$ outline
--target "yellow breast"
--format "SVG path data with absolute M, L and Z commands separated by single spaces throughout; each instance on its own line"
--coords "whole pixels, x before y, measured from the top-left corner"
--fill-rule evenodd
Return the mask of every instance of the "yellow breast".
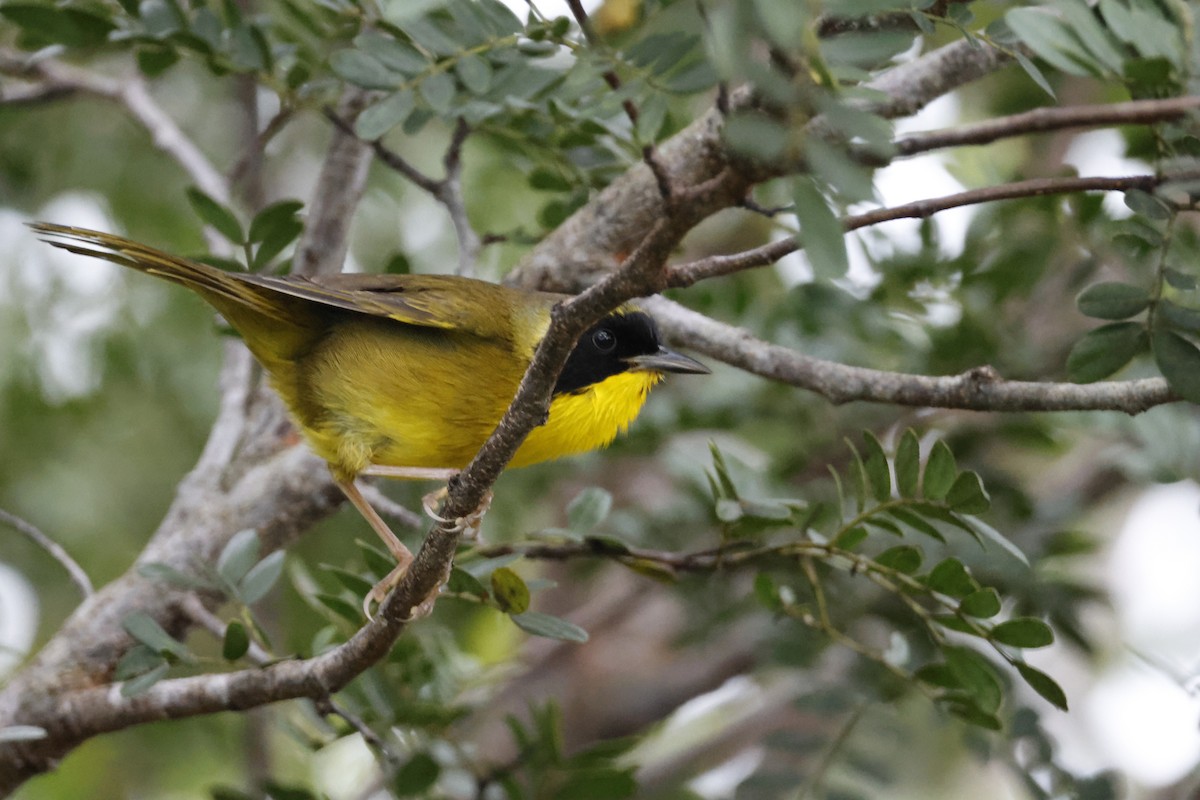
M 604 447 L 611 443 L 617 435 L 624 432 L 639 413 L 651 388 L 662 379 L 661 374 L 642 371 L 619 373 L 576 393 L 560 395 L 552 400 L 547 423 L 533 430 L 513 458 L 511 466 L 523 466 Z

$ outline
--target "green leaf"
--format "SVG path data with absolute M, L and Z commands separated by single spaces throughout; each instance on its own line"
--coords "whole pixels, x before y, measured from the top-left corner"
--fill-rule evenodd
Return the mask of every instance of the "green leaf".
M 894 461 L 897 489 L 901 497 L 909 498 L 917 496 L 920 473 L 919 450 L 919 440 L 914 430 L 908 429 L 901 437 L 897 447 L 896 455 Z
M 715 501 L 724 498 L 737 500 L 739 496 L 735 485 L 730 476 L 727 464 L 722 453 L 715 442 L 709 441 L 709 447 L 713 462 L 713 475 L 716 481 L 714 496 Z
M 997 545 L 1025 567 L 1031 567 L 1028 558 L 1014 543 L 994 528 L 975 517 L 963 519 L 964 524 L 968 525 L 982 545 L 986 539 Z
M 286 247 L 298 238 L 303 229 L 303 224 L 297 219 L 293 218 L 282 223 L 271 231 L 267 237 L 255 251 L 251 266 L 254 271 L 261 271 Z
M 362 612 L 360 607 L 338 596 L 325 593 L 318 593 L 313 595 L 313 599 L 334 613 L 356 626 L 362 622 Z
M 1067 372 L 1072 381 L 1079 383 L 1091 383 L 1105 378 L 1123 367 L 1144 348 L 1148 340 L 1144 325 L 1133 322 L 1121 322 L 1104 325 L 1090 331 L 1077 341 L 1067 358 Z
M 781 122 L 764 114 L 752 111 L 739 111 L 728 115 L 722 133 L 730 149 L 745 156 L 767 162 L 777 161 L 783 157 L 787 151 L 791 138 L 790 130 Z M 820 203 L 824 206 L 824 199 L 820 197 Z
M 1076 303 L 1081 313 L 1091 317 L 1109 320 L 1122 320 L 1140 313 L 1148 308 L 1151 298 L 1148 292 L 1141 287 L 1119 282 L 1102 282 L 1088 287 L 1077 298 Z
M 1002 723 L 996 715 L 984 712 L 973 703 L 962 701 L 949 700 L 945 702 L 945 706 L 951 713 L 970 724 L 992 731 L 1002 731 Z
M 432 109 L 440 115 L 446 115 L 451 110 L 457 89 L 454 79 L 448 72 L 438 72 L 429 76 L 418 85 L 418 93 Z
M 783 605 L 778 588 L 774 580 L 767 573 L 758 573 L 754 579 L 753 587 L 755 596 L 759 603 L 769 610 L 777 613 L 783 610 Z
M 835 538 L 833 545 L 846 550 L 852 550 L 867 537 L 868 533 L 864 527 L 860 526 L 856 526 L 844 531 Z
M 1030 687 L 1042 697 L 1056 707 L 1063 711 L 1068 711 L 1068 702 L 1064 691 L 1055 680 L 1045 673 L 1022 662 L 1015 662 L 1014 665 L 1020 675 Z
M 1125 205 L 1137 214 L 1154 221 L 1164 221 L 1170 218 L 1173 212 L 1169 206 L 1161 199 L 1143 190 L 1137 189 L 1132 189 L 1125 192 L 1123 197 Z
M 354 542 L 361 552 L 368 570 L 377 577 L 381 578 L 389 574 L 396 565 L 394 558 L 374 544 L 357 538 Z
M 237 586 L 259 559 L 260 542 L 257 533 L 254 529 L 244 529 L 234 535 L 222 550 L 217 562 L 217 573 L 231 588 Z
M 901 545 L 887 549 L 874 558 L 874 562 L 880 566 L 888 568 L 910 575 L 920 568 L 923 558 L 922 551 L 918 547 L 907 545 Z
M 578 643 L 585 643 L 588 639 L 588 635 L 585 630 L 563 619 L 539 612 L 528 611 L 521 614 L 510 615 L 511 619 L 523 630 L 532 635 L 563 641 Z
M 263 598 L 277 582 L 282 573 L 286 553 L 281 550 L 277 550 L 264 558 L 250 569 L 238 586 L 238 598 L 247 605 L 252 604 Z
M 1174 288 L 1184 291 L 1193 291 L 1200 287 L 1200 283 L 1194 275 L 1172 268 L 1167 268 L 1162 271 L 1168 284 Z M 1164 304 L 1170 301 L 1163 301 Z
M 945 443 L 939 440 L 934 445 L 930 453 L 925 469 L 923 481 L 923 494 L 925 498 L 932 500 L 940 500 L 944 498 L 952 486 L 957 475 L 957 467 L 953 454 Z
M 937 614 L 933 616 L 934 622 L 950 630 L 969 635 L 976 636 L 981 636 L 980 631 L 970 622 L 961 618 L 955 614 Z
M 1023 53 L 1018 50 L 1014 50 L 1013 55 L 1016 60 L 1025 73 L 1051 98 L 1056 100 L 1057 98 L 1052 86 L 1039 68 Z
M 1038 619 L 1030 617 L 1019 617 L 996 625 L 991 632 L 991 638 L 999 643 L 1020 648 L 1038 648 L 1051 645 L 1054 640 L 1053 632 L 1047 624 Z
M 234 620 L 227 625 L 223 638 L 222 657 L 228 661 L 236 661 L 244 656 L 249 650 L 250 639 L 247 630 L 241 622 Z
M 409 77 L 415 76 L 423 72 L 431 66 L 431 62 L 415 48 L 411 45 L 375 30 L 367 30 L 355 37 L 354 42 L 356 48 L 372 57 L 387 69 Z
M 508 567 L 502 567 L 493 571 L 490 578 L 492 594 L 499 608 L 506 613 L 517 615 L 525 613 L 529 609 L 530 599 L 530 592 L 523 579 Z
M 807 257 L 818 279 L 830 280 L 844 276 L 848 270 L 849 264 L 845 243 L 845 234 L 842 223 L 812 179 L 808 177 L 799 177 L 794 180 L 793 196 L 796 214 L 801 227 L 801 235 Z
M 555 800 L 619 800 L 633 796 L 637 789 L 637 784 L 629 770 L 610 767 L 603 767 L 572 771 L 562 786 L 554 792 Z
M 1120 76 L 1124 60 L 1119 44 L 1107 30 L 1098 21 L 1091 7 L 1080 0 L 1056 0 L 1054 5 L 1062 12 L 1064 20 L 1074 34 L 1080 39 L 1087 50 L 1112 76 Z
M 488 597 L 489 593 L 485 586 L 473 575 L 457 567 L 453 567 L 447 583 L 447 591 L 453 594 L 465 594 L 484 599 Z
M 669 92 L 677 94 L 691 94 L 708 90 L 716 84 L 719 78 L 713 65 L 706 59 L 701 59 L 684 66 L 671 74 L 664 83 L 664 89 Z
M 399 87 L 405 81 L 403 76 L 389 69 L 377 58 L 362 51 L 351 49 L 343 49 L 333 53 L 330 59 L 330 66 L 335 74 L 342 79 L 365 89 L 393 90 Z
M 441 768 L 437 762 L 427 753 L 417 753 L 397 771 L 392 783 L 393 790 L 401 797 L 421 795 L 431 788 L 440 776 Z
M 581 533 L 589 532 L 606 519 L 610 512 L 613 499 L 611 493 L 599 487 L 588 487 L 577 494 L 570 502 L 567 507 L 568 527 L 572 530 Z
M 134 611 L 122 620 L 122 627 L 132 638 L 158 653 L 164 655 L 169 654 L 183 660 L 192 660 L 192 655 L 183 643 L 175 639 L 162 628 L 159 623 L 148 614 L 142 611 Z
M 994 714 L 999 708 L 1003 698 L 1001 683 L 986 658 L 970 648 L 958 646 L 949 646 L 942 649 L 947 665 L 962 688 L 970 697 L 974 704 L 986 714 Z
M 882 446 L 876 437 L 868 431 L 864 433 L 866 455 L 864 466 L 874 499 L 881 504 L 891 498 L 891 482 L 888 461 Z
M 945 537 L 933 525 L 926 521 L 916 513 L 904 508 L 891 508 L 888 512 L 890 516 L 920 533 L 941 542 L 945 542 Z
M 137 644 L 125 652 L 118 661 L 114 673 L 115 680 L 124 681 L 145 673 L 165 662 L 163 656 L 153 649 L 143 644 Z
M 245 240 L 242 228 L 235 214 L 229 209 L 212 198 L 196 187 L 190 187 L 185 191 L 189 202 L 199 217 L 229 241 L 240 246 Z
M 1151 339 L 1156 364 L 1172 389 L 1189 402 L 1200 403 L 1200 351 L 1188 340 L 1170 330 L 1156 330 Z
M 355 132 L 358 137 L 367 141 L 377 140 L 397 126 L 405 122 L 416 107 L 416 98 L 410 90 L 405 89 L 389 95 L 381 101 L 366 108 L 355 121 Z
M 330 574 L 347 590 L 360 599 L 366 597 L 373 587 L 372 582 L 349 570 L 328 564 L 320 564 L 321 568 Z
M 1045 9 L 1024 7 L 1010 10 L 1004 17 L 1011 30 L 1041 58 L 1056 68 L 1069 74 L 1084 77 L 1101 74 L 1103 65 L 1098 64 L 1061 20 Z
M 251 223 L 248 235 L 248 241 L 252 243 L 261 242 L 273 235 L 281 228 L 285 227 L 294 221 L 298 213 L 303 207 L 303 202 L 295 200 L 283 200 L 271 204 L 255 215 Z
M 1169 300 L 1160 300 L 1156 309 L 1158 321 L 1166 323 L 1167 327 L 1177 330 L 1195 334 L 1200 332 L 1200 310 L 1180 306 Z
M 930 589 L 955 598 L 964 598 L 976 592 L 980 587 L 978 583 L 969 573 L 963 564 L 958 559 L 951 557 L 945 559 L 934 567 L 924 581 Z
M 143 693 L 166 676 L 170 665 L 164 662 L 149 671 L 122 683 L 120 692 L 123 697 L 133 697 Z
M 138 574 L 148 579 L 161 582 L 177 588 L 186 589 L 202 589 L 211 590 L 215 588 L 212 582 L 203 578 L 185 573 L 167 564 L 159 562 L 149 562 L 136 565 Z
M 985 587 L 969 594 L 960 601 L 959 610 L 964 614 L 979 618 L 990 618 L 998 614 L 1002 608 L 1000 598 L 996 590 L 990 587 Z
M 414 17 L 396 21 L 397 26 L 419 47 L 436 56 L 449 56 L 454 55 L 468 43 L 458 41 L 440 25 L 438 21 L 428 17 Z M 393 6 L 404 4 L 389 4 Z
M 483 94 L 490 88 L 493 72 L 491 66 L 485 59 L 473 54 L 463 54 L 455 64 L 455 72 L 459 80 L 466 89 L 473 94 Z
M 990 500 L 977 474 L 972 470 L 959 473 L 946 496 L 945 500 L 954 512 L 965 514 L 978 514 L 985 513 L 990 507 Z

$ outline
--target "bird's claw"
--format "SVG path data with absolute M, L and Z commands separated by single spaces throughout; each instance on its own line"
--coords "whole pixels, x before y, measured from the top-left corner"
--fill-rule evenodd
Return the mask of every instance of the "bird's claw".
M 481 503 L 475 510 L 465 516 L 449 519 L 441 516 L 436 509 L 446 498 L 448 494 L 447 486 L 425 495 L 422 499 L 422 503 L 425 513 L 433 520 L 446 527 L 451 532 L 459 534 L 465 539 L 475 542 L 481 541 L 481 530 L 482 520 L 489 509 L 494 497 L 492 492 L 488 491 Z

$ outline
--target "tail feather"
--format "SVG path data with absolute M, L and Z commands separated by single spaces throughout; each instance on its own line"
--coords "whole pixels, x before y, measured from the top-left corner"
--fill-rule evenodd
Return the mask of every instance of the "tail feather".
M 277 293 L 251 283 L 237 275 L 200 262 L 175 256 L 127 238 L 98 231 L 43 222 L 29 224 L 49 244 L 73 253 L 101 259 L 166 279 L 193 289 L 220 311 L 238 328 L 238 318 L 244 317 L 247 311 L 282 322 L 293 322 L 285 307 L 291 303 L 281 303 Z

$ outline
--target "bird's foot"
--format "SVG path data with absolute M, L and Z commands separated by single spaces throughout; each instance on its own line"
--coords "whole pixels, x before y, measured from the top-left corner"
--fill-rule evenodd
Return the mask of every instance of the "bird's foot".
M 482 520 L 489 509 L 494 497 L 490 490 L 476 509 L 467 515 L 453 519 L 442 517 L 438 512 L 438 507 L 446 498 L 448 494 L 448 487 L 443 487 L 439 490 L 426 494 L 422 499 L 422 504 L 426 514 L 432 519 L 441 524 L 448 527 L 449 531 L 460 534 L 463 539 L 474 542 L 482 542 L 481 535 Z

